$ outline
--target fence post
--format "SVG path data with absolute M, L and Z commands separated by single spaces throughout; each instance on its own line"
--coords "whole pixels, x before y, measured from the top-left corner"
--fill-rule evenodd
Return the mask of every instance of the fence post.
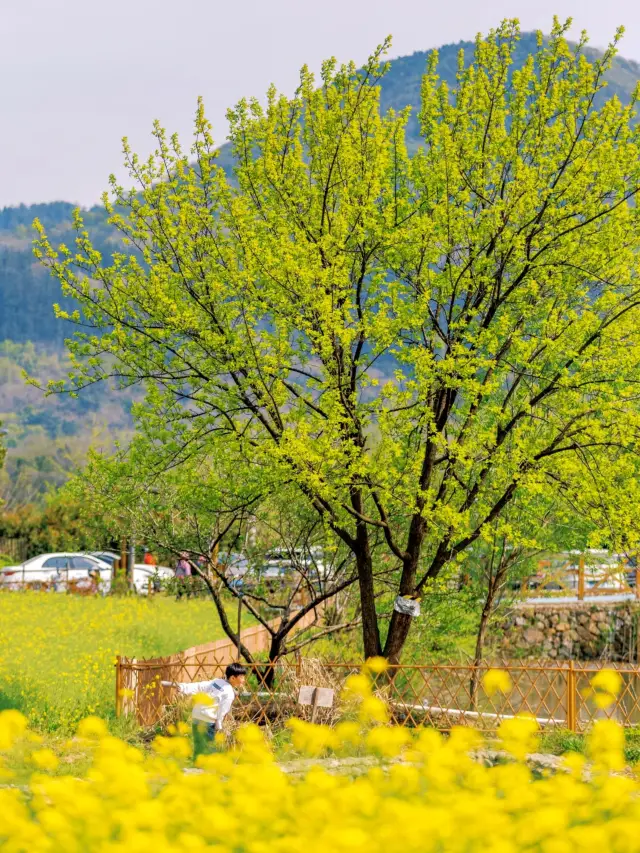
M 635 573 L 635 597 L 637 600 L 640 599 L 640 566 L 636 566 Z
M 296 651 L 295 655 L 296 667 L 296 678 L 300 679 L 302 672 L 302 659 L 300 651 Z
M 119 654 L 116 658 L 116 707 L 116 717 L 120 717 L 122 712 L 122 676 L 121 657 Z
M 566 720 L 568 729 L 573 732 L 577 731 L 576 687 L 577 687 L 576 673 L 573 660 L 570 660 L 567 675 L 567 692 L 566 701 L 567 711 Z
M 584 575 L 585 567 L 585 563 L 584 556 L 581 556 L 579 560 L 578 577 L 578 600 L 583 600 L 585 595 L 585 579 Z

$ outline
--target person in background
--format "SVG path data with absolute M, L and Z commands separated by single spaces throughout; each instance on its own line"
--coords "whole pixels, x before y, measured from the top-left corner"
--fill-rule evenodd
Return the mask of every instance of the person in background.
M 224 746 L 223 722 L 230 710 L 240 688 L 245 684 L 246 668 L 238 662 L 227 665 L 224 679 L 218 678 L 208 681 L 189 683 L 162 681 L 161 684 L 166 687 L 173 687 L 185 696 L 203 694 L 211 698 L 210 704 L 193 704 L 192 719 L 194 754 L 194 760 L 201 754 L 209 753 Z
M 145 548 L 144 551 L 143 563 L 146 565 L 154 566 L 158 565 L 155 556 L 148 550 L 150 549 Z
M 176 599 L 180 599 L 186 593 L 188 599 L 190 595 L 191 565 L 189 561 L 189 556 L 187 552 L 182 552 L 175 569 L 175 576 L 178 581 L 178 589 Z

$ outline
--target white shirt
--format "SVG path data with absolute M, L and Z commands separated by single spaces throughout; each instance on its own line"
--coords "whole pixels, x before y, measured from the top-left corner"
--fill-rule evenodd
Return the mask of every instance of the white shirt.
M 209 724 L 213 723 L 219 732 L 222 728 L 223 720 L 230 710 L 236 695 L 234 689 L 230 683 L 223 679 L 218 678 L 213 680 L 193 683 L 183 683 L 163 682 L 163 684 L 175 686 L 183 695 L 207 694 L 212 700 L 211 704 L 195 704 L 192 711 L 192 717 L 194 721 L 204 722 Z

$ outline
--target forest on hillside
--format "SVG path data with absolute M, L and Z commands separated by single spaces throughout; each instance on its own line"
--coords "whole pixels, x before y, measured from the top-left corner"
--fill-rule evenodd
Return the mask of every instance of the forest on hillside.
M 81 464 L 90 446 L 111 447 L 115 437 L 125 438 L 131 428 L 131 406 L 133 394 L 115 394 L 104 388 L 89 389 L 77 398 L 64 395 L 45 396 L 42 390 L 26 383 L 26 376 L 45 382 L 49 379 L 61 378 L 70 368 L 64 351 L 33 343 L 0 342 L 0 422 L 6 431 L 3 442 L 7 449 L 5 463 L 0 472 L 0 496 L 10 507 L 40 500 L 49 491 L 64 483 L 71 472 Z

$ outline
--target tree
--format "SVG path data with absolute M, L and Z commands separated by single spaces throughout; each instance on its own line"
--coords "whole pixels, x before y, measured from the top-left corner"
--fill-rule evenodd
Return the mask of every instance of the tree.
M 461 67 L 454 91 L 439 82 L 433 56 L 422 85 L 421 146 L 410 156 L 403 136 L 408 113 L 380 115 L 378 83 L 385 71 L 380 47 L 362 70 L 327 61 L 319 88 L 306 68 L 293 99 L 269 90 L 266 107 L 243 100 L 228 116 L 237 169 L 232 183 L 216 164 L 214 143 L 200 103 L 191 158 L 156 124 L 157 152 L 143 163 L 125 146 L 126 162 L 137 185 L 127 192 L 112 179 L 111 219 L 130 243 L 131 254 L 115 253 L 109 262 L 92 246 L 78 212 L 76 250 L 54 249 L 41 228 L 36 252 L 78 304 L 77 313 L 57 312 L 79 326 L 69 346 L 76 367 L 69 383 L 51 383 L 50 391 L 84 388 L 113 375 L 122 386 L 144 384 L 147 398 L 135 411 L 147 435 L 171 450 L 173 463 L 226 446 L 272 482 L 293 483 L 315 512 L 353 554 L 357 570 L 365 654 L 399 659 L 413 617 L 394 610 L 384 642 L 380 633 L 371 548 L 377 534 L 397 567 L 397 594 L 419 596 L 447 565 L 460 561 L 517 497 L 521 503 L 541 492 L 607 494 L 607 471 L 638 453 L 637 375 L 640 359 L 639 214 L 635 200 L 640 184 L 639 131 L 633 123 L 635 103 L 625 108 L 614 97 L 595 109 L 620 33 L 602 57 L 590 63 L 584 55 L 586 37 L 571 48 L 559 23 L 518 72 L 510 64 L 520 34 L 516 22 L 507 22 L 476 43 L 473 64 Z
M 71 498 L 84 508 L 87 518 L 104 517 L 112 538 L 131 535 L 136 542 L 149 545 L 175 560 L 183 551 L 189 555 L 192 571 L 214 603 L 224 631 L 248 662 L 254 661 L 225 609 L 231 598 L 263 625 L 271 637 L 268 653 L 269 662 L 321 638 L 357 625 L 359 615 L 340 598 L 356 583 L 352 554 L 323 527 L 318 517 L 292 486 L 271 490 L 267 480 L 231 454 L 188 460 L 173 471 L 167 458 L 159 463 L 159 453 L 150 452 L 147 444 L 139 435 L 128 448 L 113 456 L 91 453 L 87 467 L 66 487 Z M 264 581 L 259 571 L 272 551 L 280 552 L 292 567 L 286 578 L 274 585 Z M 245 553 L 247 573 L 241 586 L 235 583 L 231 571 L 235 551 Z M 325 603 L 335 609 L 342 602 L 341 618 L 322 619 Z M 314 623 L 293 641 L 303 618 L 315 613 Z M 274 670 L 267 669 L 268 681 Z

